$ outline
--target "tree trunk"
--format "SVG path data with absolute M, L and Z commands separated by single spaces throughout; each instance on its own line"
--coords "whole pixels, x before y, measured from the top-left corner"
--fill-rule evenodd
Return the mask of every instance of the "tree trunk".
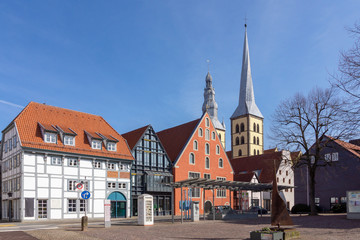
M 309 193 L 310 207 L 311 211 L 310 215 L 317 215 L 317 211 L 315 201 L 315 171 L 311 169 L 309 169 L 310 181 L 309 184 Z

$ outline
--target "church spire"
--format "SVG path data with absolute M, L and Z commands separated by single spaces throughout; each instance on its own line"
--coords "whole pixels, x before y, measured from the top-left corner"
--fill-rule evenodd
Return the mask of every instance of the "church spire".
M 231 117 L 231 120 L 240 116 L 249 114 L 257 117 L 264 118 L 257 106 L 255 100 L 251 72 L 248 41 L 247 34 L 247 26 L 245 23 L 245 33 L 243 53 L 242 66 L 241 79 L 240 88 L 239 103 L 235 111 Z

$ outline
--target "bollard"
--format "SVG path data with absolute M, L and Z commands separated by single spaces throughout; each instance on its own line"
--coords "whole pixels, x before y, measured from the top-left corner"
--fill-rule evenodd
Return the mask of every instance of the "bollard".
M 81 231 L 87 231 L 88 225 L 88 217 L 87 216 L 83 216 L 82 218 L 81 225 Z

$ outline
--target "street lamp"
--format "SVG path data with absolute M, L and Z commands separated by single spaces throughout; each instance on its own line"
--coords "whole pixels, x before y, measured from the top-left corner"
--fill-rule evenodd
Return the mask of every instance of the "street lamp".
M 12 220 L 11 215 L 11 200 L 13 193 L 11 192 L 6 193 L 8 194 L 8 212 L 9 222 L 13 221 Z

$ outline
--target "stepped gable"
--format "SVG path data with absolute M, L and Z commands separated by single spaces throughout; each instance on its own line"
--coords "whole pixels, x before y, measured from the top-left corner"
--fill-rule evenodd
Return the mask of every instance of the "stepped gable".
M 57 152 L 62 152 L 92 156 L 96 156 L 121 159 L 134 160 L 124 138 L 118 133 L 100 116 L 90 114 L 62 108 L 34 102 L 30 102 L 13 121 L 16 125 L 18 131 L 21 146 L 25 148 L 47 150 Z M 57 126 L 67 133 L 72 133 L 76 135 L 75 142 L 75 146 L 64 145 L 60 138 L 59 133 L 58 136 L 57 143 L 45 143 L 42 136 L 41 127 L 50 128 L 53 132 L 57 131 Z M 114 140 L 117 141 L 117 151 L 109 151 L 103 146 L 101 150 L 92 149 L 91 143 L 89 143 L 87 134 L 86 132 L 96 134 L 100 137 L 99 133 L 110 140 Z
M 197 119 L 190 122 L 180 125 L 167 129 L 161 131 L 156 133 L 164 147 L 171 161 L 171 162 L 175 162 L 177 158 L 183 149 L 194 131 L 200 120 L 201 119 Z

